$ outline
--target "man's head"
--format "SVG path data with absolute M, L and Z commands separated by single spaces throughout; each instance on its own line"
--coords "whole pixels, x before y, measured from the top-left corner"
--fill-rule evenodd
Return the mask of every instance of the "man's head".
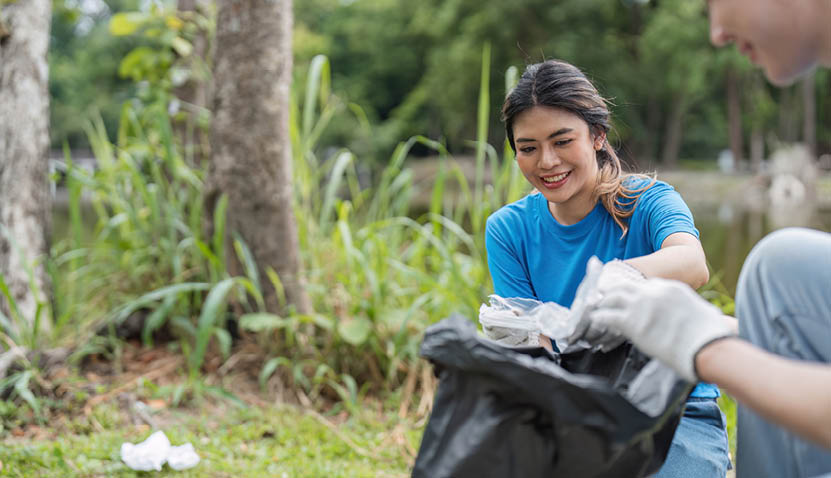
M 733 42 L 741 52 L 749 57 L 751 61 L 762 67 L 771 82 L 778 85 L 786 85 L 819 63 L 831 66 L 831 0 L 709 0 L 710 31 L 712 44 L 720 46 Z

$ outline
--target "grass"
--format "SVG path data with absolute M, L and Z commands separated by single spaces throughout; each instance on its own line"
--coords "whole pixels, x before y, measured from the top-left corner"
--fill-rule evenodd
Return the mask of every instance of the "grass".
M 360 415 L 336 424 L 325 418 L 291 407 L 178 410 L 164 413 L 166 425 L 161 427 L 174 446 L 191 442 L 202 459 L 194 469 L 177 472 L 167 467 L 153 476 L 200 477 L 284 477 L 307 476 L 345 477 L 389 477 L 408 476 L 411 458 L 407 450 L 417 446 L 422 431 L 411 423 L 393 416 L 364 410 Z M 90 418 L 77 418 L 62 425 L 69 431 L 53 437 L 43 436 L 37 439 L 7 439 L 0 443 L 1 477 L 142 477 L 150 474 L 131 470 L 120 461 L 120 447 L 123 442 L 138 442 L 148 437 L 152 431 L 145 425 L 134 426 L 112 405 L 102 405 L 94 410 Z M 89 424 L 98 416 L 94 426 Z

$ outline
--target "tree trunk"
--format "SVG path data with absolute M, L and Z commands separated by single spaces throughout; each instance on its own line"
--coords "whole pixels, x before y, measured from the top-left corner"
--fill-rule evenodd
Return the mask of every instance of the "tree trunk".
M 794 93 L 794 88 L 790 86 L 782 89 L 781 94 L 779 110 L 779 118 L 780 138 L 783 143 L 792 143 L 798 141 L 798 125 L 797 100 Z
M 751 132 L 750 149 L 750 168 L 753 173 L 757 173 L 761 172 L 764 156 L 765 143 L 763 131 L 760 126 L 757 125 L 753 127 Z
M 683 127 L 683 118 L 686 111 L 686 99 L 684 93 L 678 93 L 673 101 L 672 108 L 668 121 L 664 142 L 662 154 L 662 164 L 664 168 L 673 169 L 676 167 L 682 139 Z
M 4 227 L 0 234 L 0 270 L 21 318 L 34 325 L 39 304 L 45 307 L 41 312 L 40 332 L 47 332 L 51 326 L 46 313 L 49 309 L 50 283 L 45 264 L 45 257 L 48 253 L 51 204 L 48 179 L 49 107 L 47 53 L 49 41 L 52 4 L 51 0 L 26 0 L 4 4 L 0 12 L 0 23 L 6 32 L 0 40 L 0 224 Z M 3 297 L 0 301 L 0 310 L 10 318 L 10 304 Z
M 193 47 L 192 51 L 188 57 L 184 59 L 190 75 L 184 83 L 173 88 L 173 93 L 180 110 L 173 125 L 175 133 L 181 144 L 189 164 L 200 164 L 202 159 L 209 159 L 210 149 L 208 132 L 200 128 L 197 120 L 200 113 L 208 108 L 209 91 L 208 86 L 210 77 L 209 66 L 209 44 L 206 31 L 198 29 L 192 39 Z M 178 0 L 177 5 L 178 13 L 188 21 L 192 21 L 192 16 L 205 13 L 207 8 L 203 0 Z
M 647 104 L 647 118 L 646 123 L 647 127 L 645 143 L 646 145 L 644 156 L 650 164 L 654 164 L 657 160 L 657 151 L 660 140 L 659 132 L 661 128 L 662 116 L 661 103 L 656 95 L 650 95 Z
M 742 120 L 742 115 L 740 99 L 740 89 L 738 72 L 731 68 L 727 70 L 726 80 L 728 119 L 729 143 L 734 163 L 737 169 L 743 169 L 743 143 Z
M 813 72 L 802 80 L 803 114 L 803 140 L 812 155 L 816 155 L 817 149 L 816 122 L 816 87 L 815 74 Z
M 227 232 L 238 232 L 250 249 L 261 272 L 271 267 L 280 277 L 287 300 L 301 313 L 310 313 L 311 306 L 300 272 L 300 265 L 297 228 L 293 211 L 292 159 L 288 120 L 292 59 L 292 0 L 220 0 L 218 13 L 214 67 L 214 116 L 212 126 L 212 155 L 205 209 L 212 211 L 221 194 L 228 196 Z M 282 312 L 276 291 L 266 279 L 262 283 L 267 310 L 277 313 Z M 242 271 L 232 248 L 225 251 L 234 273 L 238 274 Z

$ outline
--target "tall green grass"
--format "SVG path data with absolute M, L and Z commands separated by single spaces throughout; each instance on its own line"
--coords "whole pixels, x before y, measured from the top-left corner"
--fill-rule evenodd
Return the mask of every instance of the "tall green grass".
M 417 349 L 426 326 L 455 312 L 472 318 L 491 289 L 484 248 L 484 228 L 487 217 L 504 204 L 518 199 L 529 190 L 506 143 L 499 151 L 487 142 L 490 113 L 490 52 L 487 44 L 482 53 L 481 93 L 477 113 L 477 137 L 469 143 L 476 159 L 473 176 L 468 178 L 441 142 L 418 135 L 400 143 L 368 186 L 360 183 L 358 169 L 363 160 L 347 149 L 322 148 L 319 143 L 329 124 L 339 116 L 354 119 L 357 128 L 368 128 L 360 109 L 345 103 L 332 92 L 329 59 L 319 55 L 310 64 L 305 86 L 295 89 L 291 104 L 290 127 L 294 163 L 295 209 L 304 271 L 315 312 L 307 316 L 291 312 L 282 317 L 264 310 L 263 289 L 272 286 L 283 298 L 280 278 L 270 269 L 261 269 L 239 235 L 231 235 L 244 276 L 230 277 L 224 255 L 225 215 L 233 212 L 222 197 L 212 219 L 215 229 L 209 238 L 204 232 L 203 188 L 207 165 L 192 165 L 182 159 L 182 146 L 174 139 L 164 100 L 151 104 L 125 103 L 116 139 L 109 139 L 100 120 L 90 121 L 87 130 L 99 166 L 93 173 L 76 167 L 67 155 L 66 187 L 69 193 L 69 227 L 66 236 L 58 238 L 48 264 L 55 286 L 55 307 L 49 313 L 56 335 L 47 339 L 8 337 L 5 344 L 24 343 L 30 346 L 70 345 L 78 358 L 91 353 L 106 353 L 117 359 L 121 345 L 114 333 L 120 324 L 136 313 L 144 316 L 143 342 L 152 344 L 154 333 L 164 328 L 172 332 L 185 359 L 185 371 L 191 382 L 198 384 L 207 355 L 217 353 L 227 359 L 234 345 L 226 324 L 230 318 L 261 347 L 263 357 L 259 377 L 263 389 L 276 374 L 312 401 L 322 396 L 336 399 L 348 410 L 356 411 L 365 393 L 396 393 L 406 410 L 416 387 L 429 395 L 431 377 L 421 366 Z M 431 191 L 418 191 L 408 165 L 415 145 L 433 150 L 440 163 Z M 37 409 L 37 399 L 29 392 L 38 370 L 29 368 L 0 383 L 0 392 L 11 387 L 20 399 Z M 727 309 L 733 301 L 715 286 L 705 294 Z M 413 198 L 429 194 L 429 208 L 422 213 L 412 210 Z M 511 67 L 504 77 L 506 91 L 515 85 L 518 71 Z
M 213 235 L 205 237 L 203 195 L 206 166 L 187 163 L 173 134 L 164 96 L 152 103 L 125 102 L 116 138 L 109 138 L 99 118 L 88 123 L 87 132 L 99 167 L 91 172 L 75 166 L 67 153 L 66 185 L 69 196 L 69 225 L 66 235 L 57 238 L 48 264 L 55 284 L 54 337 L 24 342 L 31 347 L 65 345 L 75 349 L 75 359 L 99 352 L 117 359 L 122 345 L 114 333 L 123 322 L 136 315 L 143 317 L 142 340 L 150 345 L 156 332 L 164 328 L 173 333 L 185 358 L 187 377 L 197 382 L 207 355 L 216 352 L 227 358 L 234 347 L 226 323 L 231 318 L 263 348 L 262 385 L 277 373 L 313 400 L 324 394 L 354 410 L 365 392 L 392 392 L 404 384 L 411 394 L 417 380 L 429 389 L 429 374 L 421 373 L 417 350 L 425 327 L 457 311 L 472 318 L 490 288 L 483 241 L 485 219 L 493 210 L 523 194 L 524 184 L 507 147 L 502 158 L 487 142 L 489 115 L 490 50 L 486 45 L 482 58 L 482 91 L 478 107 L 478 137 L 470 143 L 476 158 L 474 178 L 467 178 L 442 143 L 419 135 L 401 142 L 367 188 L 358 179 L 359 158 L 345 148 L 332 153 L 318 144 L 331 121 L 339 115 L 353 118 L 358 128 L 368 127 L 360 108 L 344 103 L 332 93 L 329 60 L 321 55 L 311 62 L 305 87 L 296 90 L 292 100 L 290 129 L 294 158 L 295 209 L 305 273 L 315 313 L 278 316 L 264 310 L 263 287 L 274 287 L 282 297 L 281 279 L 271 269 L 261 269 L 241 238 L 233 234 L 234 248 L 246 274 L 231 278 L 224 258 L 225 214 L 233 213 L 223 197 L 215 210 Z M 440 170 L 431 192 L 416 190 L 408 163 L 415 145 L 432 149 L 440 159 Z M 421 215 L 410 209 L 414 196 L 430 194 L 430 208 Z M 506 89 L 516 79 L 514 69 L 506 77 Z

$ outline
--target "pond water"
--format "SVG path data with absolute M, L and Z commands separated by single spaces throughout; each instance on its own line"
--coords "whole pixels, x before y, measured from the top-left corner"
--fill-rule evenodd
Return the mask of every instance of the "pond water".
M 767 234 L 778 229 L 795 226 L 808 227 L 831 232 L 831 208 L 825 209 L 820 208 L 789 210 L 771 210 L 767 211 L 753 210 L 728 205 L 702 204 L 690 204 L 712 274 L 719 277 L 732 296 L 735 292 L 735 287 L 743 262 L 754 245 Z

